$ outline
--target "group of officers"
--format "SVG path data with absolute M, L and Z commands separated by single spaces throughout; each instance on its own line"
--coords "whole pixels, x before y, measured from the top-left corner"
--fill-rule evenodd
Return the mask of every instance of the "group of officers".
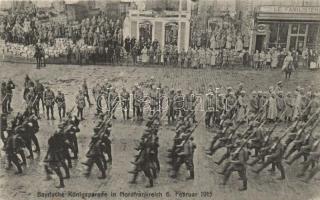
M 212 134 L 212 140 L 206 154 L 212 156 L 218 151 L 223 151 L 222 156 L 215 162 L 218 166 L 224 163 L 222 171 L 223 179 L 222 185 L 226 184 L 232 172 L 238 172 L 243 184 L 240 190 L 247 190 L 247 166 L 258 166 L 252 171 L 258 174 L 267 167 L 271 166 L 270 172 L 280 171 L 280 179 L 285 179 L 286 175 L 283 163 L 291 164 L 300 158 L 304 159 L 298 177 L 305 177 L 304 181 L 308 183 L 319 171 L 318 163 L 320 155 L 319 147 L 320 139 L 319 135 L 313 133 L 318 126 L 320 109 L 318 96 L 312 91 L 312 97 L 293 119 L 287 122 L 287 128 L 274 135 L 280 121 L 269 120 L 268 115 L 271 100 L 267 98 L 256 107 L 251 105 L 252 97 L 249 98 L 249 108 L 247 105 L 246 94 L 241 83 L 235 92 L 229 87 L 224 95 L 216 88 L 213 93 L 213 86 L 209 84 L 209 92 L 205 96 L 204 107 L 206 112 L 196 121 L 196 107 L 198 103 L 198 96 L 191 90 L 184 96 L 181 91 L 170 90 L 167 96 L 167 105 L 165 109 L 165 89 L 151 77 L 151 79 L 136 85 L 132 92 L 133 99 L 131 105 L 130 94 L 124 87 L 119 95 L 109 82 L 101 87 L 98 83 L 92 90 L 97 107 L 97 116 L 99 120 L 93 130 L 93 134 L 86 156 L 88 160 L 82 164 L 87 166 L 86 176 L 90 175 L 93 166 L 95 163 L 101 172 L 100 178 L 106 178 L 107 163 L 112 163 L 111 142 L 109 138 L 111 133 L 112 121 L 115 117 L 115 110 L 119 104 L 125 121 L 130 119 L 130 105 L 134 106 L 132 116 L 141 122 L 143 118 L 144 105 L 148 104 L 150 108 L 146 123 L 146 128 L 136 149 L 138 153 L 133 162 L 134 166 L 132 183 L 136 183 L 139 172 L 143 172 L 149 180 L 148 187 L 152 187 L 160 169 L 158 156 L 159 142 L 158 132 L 163 117 L 167 117 L 169 125 L 176 125 L 172 148 L 168 150 L 171 168 L 170 176 L 176 179 L 181 166 L 185 164 L 190 174 L 187 179 L 195 179 L 193 157 L 196 146 L 192 135 L 200 123 L 204 119 L 206 127 Z M 66 114 L 66 105 L 64 95 L 60 90 L 56 96 L 49 87 L 45 87 L 38 81 L 34 82 L 26 75 L 25 82 L 24 98 L 26 102 L 26 111 L 22 114 L 18 113 L 8 124 L 7 114 L 11 111 L 10 104 L 13 90 L 15 86 L 12 80 L 2 85 L 1 90 L 5 104 L 1 118 L 1 136 L 8 159 L 8 169 L 14 164 L 17 168 L 17 173 L 22 173 L 22 165 L 26 165 L 26 157 L 22 148 L 27 147 L 29 154 L 28 158 L 33 158 L 32 142 L 36 147 L 35 152 L 41 152 L 36 134 L 39 130 L 38 119 L 40 119 L 39 110 L 41 99 L 43 110 L 46 110 L 47 119 L 54 119 L 53 105 L 57 102 L 61 121 L 57 129 L 48 141 L 48 150 L 45 159 L 45 170 L 49 179 L 53 171 L 58 175 L 60 182 L 59 187 L 64 187 L 64 179 L 70 177 L 69 169 L 72 165 L 71 158 L 78 159 L 78 147 L 76 133 L 80 131 L 79 126 L 80 120 L 83 120 L 83 109 L 87 101 L 91 105 L 86 79 L 83 81 L 82 88 L 76 98 L 77 117 L 71 115 L 73 108 Z M 282 119 L 286 114 L 286 110 L 278 110 L 277 119 Z M 282 85 L 278 83 L 274 90 L 282 90 Z M 107 108 L 105 112 L 102 105 L 103 98 Z M 144 90 L 148 89 L 148 95 L 144 96 Z M 65 177 L 62 175 L 61 166 L 64 170 Z M 75 156 L 70 156 L 71 151 Z

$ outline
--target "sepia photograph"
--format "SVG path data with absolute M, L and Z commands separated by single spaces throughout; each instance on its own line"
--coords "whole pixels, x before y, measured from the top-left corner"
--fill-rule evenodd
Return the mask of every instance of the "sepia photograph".
M 0 0 L 0 80 L 1 84 L 0 135 L 0 200 L 163 200 L 320 200 L 320 109 L 320 0 Z

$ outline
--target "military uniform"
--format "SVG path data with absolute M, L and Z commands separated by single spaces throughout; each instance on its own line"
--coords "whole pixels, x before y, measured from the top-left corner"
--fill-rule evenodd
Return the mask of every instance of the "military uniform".
M 170 124 L 170 123 L 175 121 L 175 108 L 174 106 L 175 94 L 174 90 L 171 90 L 168 96 L 168 109 L 167 113 L 168 119 L 168 124 Z
M 181 90 L 178 90 L 174 100 L 175 104 L 174 106 L 175 108 L 175 113 L 176 117 L 183 116 L 185 116 L 184 109 L 184 98 L 182 94 L 181 95 Z
M 40 100 L 41 100 L 43 112 L 44 112 L 45 108 L 44 99 L 43 97 L 44 91 L 45 90 L 43 84 L 41 84 L 37 79 L 36 82 L 34 89 L 37 97 L 38 98 L 36 102 L 37 111 L 38 111 L 37 115 L 39 118 L 40 106 Z
M 63 116 L 63 118 L 65 117 L 66 107 L 65 99 L 64 94 L 59 91 L 56 97 L 55 98 L 55 102 L 57 103 L 59 116 L 59 117 L 61 121 Z
M 135 109 L 138 121 L 139 120 L 143 120 L 143 112 L 144 100 L 144 96 L 143 92 L 141 88 L 138 88 L 135 92 L 134 98 L 135 96 L 134 103 Z
M 280 142 L 278 137 L 274 137 L 272 146 L 271 147 L 269 150 L 269 156 L 268 154 L 265 158 L 266 160 L 257 170 L 253 170 L 253 172 L 258 173 L 259 173 L 265 168 L 271 164 L 278 168 L 281 174 L 281 177 L 278 179 L 285 179 L 285 173 L 284 168 L 282 164 L 282 160 L 284 153 L 285 148 L 283 144 Z
M 9 79 L 9 81 L 7 83 L 7 90 L 6 92 L 8 100 L 7 101 L 7 111 L 12 111 L 11 103 L 13 95 L 13 94 L 12 90 L 15 89 L 15 85 L 11 79 Z
M 211 92 L 207 94 L 206 93 L 205 106 L 205 113 L 206 111 L 205 118 L 205 124 L 206 128 L 212 127 L 211 126 L 211 122 L 214 116 L 215 106 L 215 100 L 214 96 L 212 92 Z
M 88 102 L 89 105 L 91 106 L 92 105 L 90 101 L 89 95 L 88 88 L 86 81 L 85 79 L 82 85 L 82 88 L 83 94 L 86 98 Z
M 123 116 L 123 120 L 128 120 L 130 119 L 129 115 L 130 107 L 130 95 L 126 90 L 124 87 L 123 90 L 120 95 L 121 99 L 121 104 Z M 125 113 L 127 114 L 125 117 Z
M 241 146 L 231 155 L 231 159 L 229 167 L 227 169 L 225 174 L 224 175 L 223 183 L 221 184 L 225 185 L 230 177 L 232 172 L 237 171 L 243 183 L 243 187 L 238 190 L 246 190 L 247 188 L 246 166 L 246 162 L 248 159 L 249 155 L 247 149 L 244 147 L 241 148 Z
M 86 105 L 85 100 L 85 96 L 81 90 L 78 95 L 76 97 L 76 103 L 78 111 L 77 113 L 77 117 L 80 117 L 81 120 L 84 120 L 83 115 L 83 109 L 84 109 Z
M 47 88 L 48 89 L 44 92 L 43 96 L 46 108 L 47 118 L 49 121 L 49 113 L 51 110 L 51 118 L 52 120 L 56 119 L 54 117 L 54 103 L 55 97 L 54 93 L 51 89 Z

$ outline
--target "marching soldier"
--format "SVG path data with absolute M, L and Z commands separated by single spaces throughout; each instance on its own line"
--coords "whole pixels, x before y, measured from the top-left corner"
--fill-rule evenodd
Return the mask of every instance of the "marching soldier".
M 83 115 L 83 111 L 86 105 L 85 100 L 85 95 L 84 95 L 82 90 L 79 90 L 79 92 L 77 96 L 76 97 L 76 103 L 78 111 L 77 112 L 77 117 L 80 117 L 80 120 L 84 120 Z
M 246 167 L 246 163 L 248 159 L 249 156 L 248 151 L 244 142 L 244 141 L 239 140 L 239 146 L 238 148 L 231 156 L 230 164 L 226 171 L 225 175 L 224 173 L 224 178 L 222 184 L 222 185 L 226 185 L 227 182 L 232 172 L 237 171 L 243 183 L 243 186 L 238 190 L 242 191 L 247 190 L 247 184 Z
M 8 125 L 8 120 L 6 114 L 2 113 L 1 115 L 0 124 L 0 137 L 4 145 L 6 144 L 6 141 L 8 136 L 5 136 L 5 133 L 7 129 Z
M 178 153 L 178 160 L 174 167 L 173 169 L 173 173 L 171 176 L 172 178 L 176 178 L 177 176 L 178 171 L 181 166 L 181 165 L 185 163 L 190 174 L 188 178 L 187 176 L 187 180 L 192 179 L 194 179 L 194 167 L 193 160 L 194 150 L 196 149 L 196 145 L 193 142 L 193 137 L 188 138 L 188 135 L 186 134 L 181 134 L 182 141 L 183 142 L 176 147 L 181 148 L 182 148 L 182 151 Z
M 66 107 L 64 94 L 59 90 L 57 95 L 55 99 L 56 104 L 57 102 L 59 117 L 60 121 L 61 121 L 63 116 L 63 118 L 65 117 Z
M 51 87 L 47 86 L 45 92 L 44 90 L 43 98 L 45 103 L 47 116 L 47 120 L 49 120 L 49 112 L 51 112 L 51 119 L 54 120 L 55 120 L 54 115 L 54 103 L 55 97 L 54 92 L 49 88 Z
M 48 148 L 47 153 L 44 159 L 45 164 L 44 167 L 46 172 L 47 178 L 47 180 L 50 180 L 51 178 L 50 174 L 52 174 L 52 170 L 56 173 L 59 179 L 60 184 L 56 188 L 61 188 L 65 187 L 64 183 L 64 179 L 60 168 L 63 164 L 64 162 L 63 150 L 64 152 L 64 138 L 62 134 L 61 130 L 58 130 L 53 133 L 55 134 L 48 139 Z
M 24 143 L 23 139 L 19 136 L 17 132 L 11 129 L 13 128 L 9 127 L 7 129 L 8 137 L 6 142 L 5 149 L 7 157 L 8 165 L 6 169 L 10 169 L 12 165 L 12 163 L 11 163 L 12 161 L 17 168 L 18 171 L 14 173 L 16 174 L 21 174 L 22 172 L 22 168 L 18 157 L 17 154 L 21 152 L 24 145 Z M 23 158 L 24 160 L 25 162 L 25 158 Z
M 123 118 L 123 120 L 128 120 L 130 119 L 129 115 L 130 107 L 130 95 L 126 90 L 123 86 L 122 91 L 120 95 L 121 99 L 121 103 Z M 125 114 L 126 112 L 126 116 Z
M 264 169 L 271 164 L 272 164 L 276 167 L 277 167 L 281 174 L 281 177 L 277 179 L 281 180 L 285 179 L 285 173 L 284 168 L 282 164 L 282 161 L 284 153 L 284 146 L 281 142 L 279 137 L 275 136 L 274 138 L 273 136 L 273 143 L 270 149 L 269 150 L 269 155 L 268 155 L 265 157 L 266 161 L 256 170 L 251 170 L 254 172 L 258 174 Z
M 94 163 L 95 164 L 96 164 L 101 173 L 101 176 L 97 178 L 101 179 L 105 179 L 106 177 L 106 169 L 103 165 L 103 156 L 104 158 L 103 151 L 103 144 L 99 134 L 100 129 L 97 127 L 95 127 L 94 130 L 94 134 L 91 139 L 89 150 L 86 155 L 86 156 L 88 159 L 89 160 L 85 163 L 82 163 L 88 166 L 85 176 L 88 177 L 90 174 Z

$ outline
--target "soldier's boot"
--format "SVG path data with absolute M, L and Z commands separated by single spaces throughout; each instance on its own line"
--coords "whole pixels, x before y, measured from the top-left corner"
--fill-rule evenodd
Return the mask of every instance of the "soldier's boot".
M 230 177 L 231 173 L 230 169 L 229 171 L 228 169 L 224 175 L 223 182 L 222 181 L 221 185 L 226 185 L 226 184 L 228 181 Z
M 190 174 L 189 177 L 186 178 L 186 180 L 193 180 L 194 178 L 194 170 L 192 170 L 194 169 L 190 170 Z
M 271 169 L 268 169 L 269 172 L 275 172 L 275 164 L 273 162 L 272 165 Z
M 267 162 L 263 163 L 263 165 L 257 169 L 255 170 L 253 170 L 251 171 L 255 173 L 258 174 L 270 164 L 272 162 Z
M 56 173 L 59 178 L 60 185 L 59 183 L 58 187 L 57 185 L 56 188 L 64 188 L 65 187 L 63 178 L 60 168 L 56 168 L 58 169 L 55 169 Z
M 40 152 L 40 148 L 38 140 L 36 136 L 34 134 L 32 137 L 33 144 L 34 143 L 36 147 L 37 148 L 33 151 L 36 152 L 38 152 L 36 153 Z
M 247 190 L 247 179 L 243 179 L 243 185 L 240 189 L 239 187 L 239 191 L 243 191 Z
M 46 109 L 47 119 L 48 120 L 50 120 L 49 115 L 49 109 Z
M 305 173 L 307 169 L 308 169 L 311 164 L 310 162 L 306 162 L 303 166 L 300 173 L 296 175 L 298 176 L 296 177 L 301 177 L 305 176 Z
M 20 164 L 16 155 L 12 158 L 12 161 L 15 165 L 17 168 L 17 172 L 14 173 L 16 174 L 21 174 L 22 172 L 22 168 Z
M 280 180 L 284 180 L 285 178 L 285 171 L 283 165 L 280 163 L 276 165 L 279 170 L 281 174 L 282 175 L 278 178 L 276 179 Z
M 60 162 L 65 172 L 66 176 L 65 178 L 70 178 L 70 172 L 68 167 L 64 160 Z
M 51 115 L 51 119 L 54 120 L 55 120 L 54 116 L 54 112 L 52 108 Z
M 106 177 L 106 168 L 104 168 L 102 161 L 99 159 L 98 158 L 95 162 L 97 166 L 101 173 L 101 176 L 98 177 L 98 179 L 105 179 Z
M 131 109 L 127 108 L 127 114 L 126 112 L 127 116 L 127 120 L 130 120 L 131 119 L 129 115 L 129 110 Z
M 27 164 L 26 157 L 23 150 L 22 149 L 19 153 L 21 157 L 22 161 L 22 163 L 21 164 L 26 166 Z
M 46 179 L 44 180 L 50 180 L 53 178 L 51 176 L 53 173 L 46 164 L 44 167 L 46 174 Z
M 303 180 L 303 182 L 308 183 L 309 183 L 312 178 L 319 172 L 319 168 L 317 167 L 316 167 L 312 169 L 305 180 Z
M 151 178 L 149 178 L 149 185 L 146 186 L 146 188 L 150 188 L 153 187 L 153 179 Z
M 122 111 L 123 117 L 124 122 L 126 119 L 125 115 L 125 111 Z

